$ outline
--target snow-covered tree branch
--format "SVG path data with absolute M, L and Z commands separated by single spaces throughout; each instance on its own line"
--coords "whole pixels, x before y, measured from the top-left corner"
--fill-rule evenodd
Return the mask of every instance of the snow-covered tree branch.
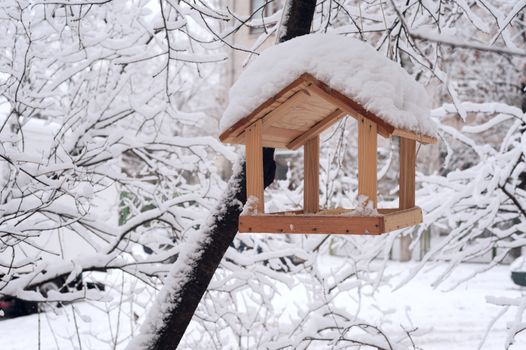
M 265 47 L 287 38 L 291 1 L 255 1 L 248 14 L 234 1 L 113 0 L 43 1 L 9 0 L 0 3 L 0 166 L 0 297 L 63 305 L 87 299 L 95 309 L 105 305 L 111 327 L 115 313 L 127 323 L 111 329 L 112 338 L 99 341 L 117 348 L 125 347 L 143 324 L 146 329 L 172 310 L 159 302 L 182 295 L 176 270 L 197 273 L 195 247 L 205 242 L 223 210 L 239 216 L 244 198 L 241 167 L 229 186 L 227 179 L 242 150 L 217 141 L 218 120 L 223 110 L 233 54 L 240 55 L 242 64 L 248 66 Z M 385 271 L 393 247 L 402 234 L 411 234 L 414 248 L 431 231 L 448 232 L 397 285 L 408 283 L 428 266 L 444 260 L 432 285 L 437 286 L 452 276 L 461 263 L 497 251 L 491 261 L 458 281 L 457 285 L 493 267 L 526 244 L 525 114 L 520 107 L 524 99 L 526 40 L 524 29 L 524 1 L 387 1 L 317 0 L 310 31 L 352 36 L 370 44 L 427 87 L 434 100 L 433 118 L 440 132 L 440 146 L 424 162 L 440 154 L 440 166 L 419 168 L 417 202 L 425 211 L 425 224 L 413 229 L 377 237 L 286 236 L 240 236 L 229 245 L 237 230 L 235 219 L 226 223 L 229 234 L 216 259 L 219 266 L 202 296 L 194 295 L 196 309 L 180 347 L 199 348 L 291 348 L 328 347 L 359 348 L 366 345 L 388 349 L 418 347 L 419 328 L 392 321 L 388 311 L 368 305 L 372 313 L 363 314 L 362 298 L 373 296 L 395 278 Z M 357 192 L 355 123 L 347 117 L 322 137 L 320 196 L 324 207 L 351 206 Z M 290 157 L 287 177 L 269 185 L 267 203 L 273 210 L 296 209 L 301 205 L 302 182 L 299 157 Z M 384 142 L 379 151 L 380 200 L 383 205 L 396 207 L 397 143 Z M 487 298 L 490 304 L 504 307 L 496 316 L 503 318 L 513 312 L 508 332 L 507 347 L 523 330 L 524 298 L 495 297 Z M 97 335 L 76 333 L 72 345 L 88 349 Z M 106 292 L 87 283 L 100 272 L 105 276 Z M 245 31 L 253 34 L 251 42 L 244 42 L 235 36 Z M 55 282 L 57 291 L 48 291 L 49 282 Z M 72 315 L 84 316 L 75 306 Z M 326 269 L 326 258 L 336 267 Z M 328 255 L 346 255 L 333 261 Z M 343 308 L 342 300 L 355 302 Z M 131 347 L 147 338 L 138 337 Z M 300 294 L 299 303 L 289 301 Z

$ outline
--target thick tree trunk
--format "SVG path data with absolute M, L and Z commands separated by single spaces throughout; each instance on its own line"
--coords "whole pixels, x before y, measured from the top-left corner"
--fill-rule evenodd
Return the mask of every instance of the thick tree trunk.
M 240 203 L 244 204 L 246 200 L 246 181 L 245 164 L 243 169 L 235 174 L 229 182 L 227 190 L 210 222 L 208 227 L 202 228 L 201 241 L 189 241 L 183 249 L 178 259 L 172 268 L 165 284 L 142 326 L 140 332 L 129 345 L 127 349 L 173 350 L 178 346 L 194 314 L 197 307 L 225 253 L 238 231 L 238 219 L 242 209 Z M 309 33 L 316 3 L 316 0 L 292 0 L 285 22 L 285 32 L 280 41 L 284 41 L 297 36 Z M 264 184 L 266 188 L 272 182 L 275 174 L 274 149 L 270 148 L 264 148 Z
M 304 35 L 309 33 L 311 27 L 316 5 L 316 0 L 289 0 L 290 5 L 287 14 L 285 14 L 284 23 L 285 30 L 279 42 L 284 42 L 293 38 Z

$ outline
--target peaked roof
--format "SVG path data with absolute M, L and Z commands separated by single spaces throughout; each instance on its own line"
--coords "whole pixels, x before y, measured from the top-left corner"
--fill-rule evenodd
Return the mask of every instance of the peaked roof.
M 357 119 L 364 118 L 371 120 L 377 124 L 378 133 L 384 137 L 398 136 L 419 141 L 424 144 L 436 143 L 437 139 L 430 135 L 418 134 L 410 130 L 396 127 L 373 113 L 368 111 L 360 104 L 312 76 L 306 72 L 243 118 L 237 121 L 220 135 L 220 140 L 225 143 L 244 144 L 244 130 L 258 120 L 262 120 L 263 147 L 296 149 L 303 145 L 310 138 L 321 133 L 344 116 L 349 115 Z
M 251 113 L 258 107 L 273 97 L 303 74 L 308 73 L 327 86 L 357 103 L 367 110 L 393 127 L 432 137 L 437 137 L 436 124 L 430 119 L 431 101 L 425 87 L 414 79 L 400 64 L 389 59 L 367 43 L 348 36 L 326 33 L 304 35 L 270 47 L 265 50 L 246 67 L 229 91 L 229 103 L 220 120 L 220 132 L 224 132 Z

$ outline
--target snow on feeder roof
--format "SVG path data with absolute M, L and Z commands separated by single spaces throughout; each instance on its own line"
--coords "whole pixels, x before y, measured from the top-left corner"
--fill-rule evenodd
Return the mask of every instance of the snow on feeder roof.
M 325 90 L 329 95 L 337 95 L 339 102 L 325 96 L 318 97 L 318 101 L 311 101 L 310 105 L 322 105 L 318 113 L 320 118 L 310 118 L 316 122 L 339 109 L 339 116 L 362 114 L 381 123 L 380 133 L 386 137 L 403 133 L 424 143 L 436 143 L 436 128 L 430 117 L 430 100 L 424 87 L 418 83 L 401 67 L 378 52 L 368 44 L 349 37 L 332 34 L 312 34 L 299 37 L 267 49 L 247 67 L 230 90 L 229 104 L 224 113 L 220 123 L 222 142 L 242 143 L 239 138 L 245 127 L 281 105 L 278 100 L 282 101 L 302 90 L 311 96 L 311 91 L 297 86 L 315 84 Z M 296 95 L 296 100 L 302 99 Z
M 430 118 L 429 99 L 424 88 L 416 82 L 398 65 L 384 57 L 367 44 L 350 38 L 328 34 L 305 35 L 268 49 L 243 72 L 230 91 L 230 102 L 221 121 L 222 132 L 220 136 L 221 142 L 246 144 L 246 185 L 249 210 L 244 211 L 239 220 L 239 232 L 374 234 L 379 234 L 422 223 L 422 210 L 415 206 L 416 141 L 423 143 L 436 143 L 436 131 Z M 320 133 L 347 114 L 358 120 L 358 194 L 365 199 L 362 208 L 323 210 L 319 209 L 319 161 Z M 263 147 L 296 149 L 304 146 L 304 209 L 300 211 L 264 214 Z M 399 191 L 399 208 L 377 209 L 377 134 L 387 137 L 399 136 L 400 168 Z

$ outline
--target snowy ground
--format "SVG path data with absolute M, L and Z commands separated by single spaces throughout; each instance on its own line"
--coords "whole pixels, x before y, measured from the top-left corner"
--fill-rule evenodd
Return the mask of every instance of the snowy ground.
M 440 269 L 440 265 L 433 270 L 421 273 L 407 285 L 394 292 L 384 288 L 375 299 L 386 309 L 397 306 L 396 317 L 402 322 L 409 319 L 422 330 L 429 329 L 428 333 L 416 339 L 423 349 L 449 350 L 458 349 L 477 349 L 491 320 L 499 312 L 501 308 L 486 303 L 486 296 L 500 296 L 517 297 L 526 291 L 513 284 L 510 278 L 509 266 L 500 266 L 486 273 L 475 278 L 451 291 L 447 292 L 448 282 L 434 290 L 431 285 Z M 506 324 L 513 316 L 510 312 L 494 325 L 482 349 L 505 349 Z M 479 264 L 463 264 L 455 273 L 459 278 L 467 275 L 475 269 L 481 268 Z M 518 337 L 512 349 L 526 349 L 526 337 Z M 389 267 L 393 270 L 408 270 L 405 264 L 396 263 Z
M 449 350 L 476 349 L 484 335 L 488 324 L 500 309 L 486 303 L 485 296 L 498 296 L 517 297 L 526 291 L 514 285 L 509 279 L 509 266 L 499 266 L 488 272 L 449 292 L 442 292 L 449 284 L 433 289 L 429 286 L 443 266 L 421 273 L 407 285 L 393 292 L 388 288 L 382 288 L 376 296 L 376 300 L 382 310 L 396 310 L 390 317 L 395 327 L 399 323 L 408 324 L 408 318 L 422 330 L 428 330 L 428 332 L 416 338 L 418 345 L 424 349 L 445 349 Z M 84 302 L 66 306 L 57 313 L 52 311 L 42 314 L 0 321 L 0 350 L 63 349 L 71 349 L 78 348 L 78 337 L 74 330 L 75 322 L 79 327 L 82 349 L 105 349 L 122 348 L 128 341 L 126 335 L 134 325 L 133 317 L 128 317 L 135 312 L 142 313 L 142 308 L 135 303 L 133 311 L 128 305 L 120 310 L 113 307 L 119 303 L 118 295 L 113 305 L 106 303 L 90 303 Z M 503 349 L 506 336 L 506 324 L 514 315 L 510 312 L 495 324 L 482 349 Z M 302 293 L 300 289 L 283 290 L 282 297 L 276 300 L 276 307 L 287 307 L 292 299 L 297 302 Z M 413 263 L 406 264 L 390 262 L 386 272 L 395 274 L 407 272 Z M 464 276 L 480 266 L 476 264 L 464 264 L 455 272 L 455 276 Z M 510 349 L 526 349 L 526 336 L 520 336 Z M 341 259 L 324 259 L 323 265 L 336 268 Z M 359 317 L 366 318 L 371 310 L 366 307 L 370 300 L 366 298 Z M 71 308 L 76 308 L 81 316 L 72 317 Z M 139 296 L 141 291 L 131 285 L 135 290 L 134 296 Z M 371 317 L 377 317 L 378 312 L 371 312 Z M 107 312 L 109 308 L 114 309 L 112 313 Z M 137 300 L 145 300 L 144 295 Z M 49 324 L 54 325 L 51 331 Z M 85 337 L 89 333 L 92 337 Z

